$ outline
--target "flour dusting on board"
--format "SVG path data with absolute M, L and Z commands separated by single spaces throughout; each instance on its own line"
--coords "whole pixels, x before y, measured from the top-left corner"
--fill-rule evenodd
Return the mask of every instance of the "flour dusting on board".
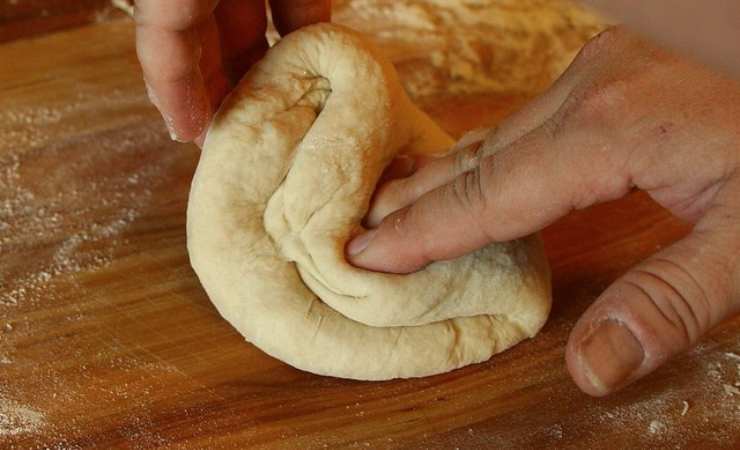
M 114 104 L 121 108 L 131 104 L 146 104 L 145 98 L 113 92 L 107 98 L 94 101 L 79 94 L 78 101 L 58 107 L 19 108 L 0 111 L 0 254 L 28 254 L 30 258 L 12 267 L 0 266 L 0 306 L 15 306 L 26 301 L 35 302 L 50 294 L 46 286 L 60 277 L 102 267 L 108 264 L 116 247 L 121 243 L 126 230 L 138 217 L 142 208 L 148 204 L 151 192 L 147 186 L 158 183 L 160 166 L 140 166 L 134 174 L 123 172 L 96 176 L 97 167 L 109 165 L 134 153 L 135 149 L 164 143 L 160 125 L 155 122 L 144 128 L 128 129 L 122 124 L 123 130 L 97 133 L 88 137 L 73 120 L 62 120 L 63 117 L 79 119 L 94 113 L 94 108 Z M 61 133 L 73 136 L 67 139 L 50 140 Z M 96 152 L 78 152 L 75 148 L 95 148 Z M 26 246 L 33 241 L 33 247 Z
M 711 446 L 729 446 L 735 437 L 736 424 L 740 421 L 740 399 L 734 399 L 726 395 L 723 388 L 726 384 L 740 379 L 740 375 L 734 371 L 727 354 L 718 350 L 711 340 L 707 340 L 690 352 L 687 361 L 691 366 L 691 371 L 684 376 L 702 381 L 685 385 L 666 385 L 655 394 L 632 402 L 627 402 L 611 408 L 606 408 L 590 417 L 582 417 L 582 420 L 596 420 L 606 425 L 627 430 L 630 424 L 643 423 L 643 442 L 651 442 L 658 446 L 669 445 L 673 448 L 690 448 L 692 443 L 699 439 Z M 712 423 L 716 426 L 697 429 L 697 422 L 700 426 Z M 600 437 L 593 435 L 594 445 Z M 701 405 L 695 402 L 701 398 Z M 695 419 L 687 422 L 687 417 Z
M 87 418 L 69 418 L 63 409 L 79 405 L 118 405 L 125 409 L 110 417 L 99 418 L 118 442 L 135 449 L 181 447 L 161 422 L 161 404 L 172 401 L 171 407 L 202 441 L 203 448 L 219 448 L 209 432 L 224 429 L 210 405 L 226 404 L 216 391 L 200 384 L 168 362 L 131 356 L 108 330 L 85 329 L 86 317 L 106 311 L 80 280 L 124 258 L 131 229 L 151 217 L 156 183 L 172 183 L 167 166 L 178 157 L 177 149 L 165 146 L 168 140 L 158 117 L 152 114 L 138 78 L 123 91 L 89 92 L 84 84 L 107 84 L 100 80 L 81 81 L 73 100 L 29 107 L 3 104 L 0 110 L 0 258 L 7 254 L 22 255 L 22 264 L 0 264 L 0 448 L 71 450 L 92 447 L 84 444 L 95 438 Z M 439 94 L 517 90 L 531 93 L 542 89 L 572 57 L 581 43 L 601 26 L 580 11 L 558 12 L 558 1 L 542 0 L 459 1 L 453 0 L 336 0 L 335 19 L 373 34 L 398 66 L 404 85 L 416 99 Z M 736 441 L 740 412 L 740 342 L 721 346 L 708 339 L 675 367 L 687 368 L 686 373 L 669 374 L 671 385 L 659 385 L 665 378 L 648 378 L 650 397 L 613 397 L 575 409 L 549 401 L 553 399 L 567 403 L 576 390 L 565 377 L 553 388 L 552 379 L 532 380 L 531 391 L 543 392 L 542 408 L 562 408 L 556 422 L 530 424 L 495 434 L 475 422 L 475 411 L 454 431 L 445 448 L 477 449 L 522 447 L 534 437 L 557 446 L 604 447 L 603 433 L 634 435 L 635 448 L 695 448 L 698 441 L 711 448 L 731 448 Z M 61 309 L 66 302 L 65 315 L 58 318 L 72 323 L 68 333 L 46 337 L 49 344 L 22 348 L 16 343 L 41 341 L 39 318 L 28 313 Z M 394 436 L 378 441 L 357 440 L 355 448 L 403 448 L 403 440 Z M 203 398 L 178 401 L 160 396 L 172 384 Z M 345 415 L 357 420 L 374 420 L 366 403 L 352 403 Z M 323 440 L 346 442 L 346 434 L 317 436 L 314 448 L 330 448 Z M 151 163 L 138 149 L 145 147 L 172 153 Z M 418 448 L 440 448 L 438 435 L 429 432 Z M 318 393 L 339 381 L 323 378 L 310 381 Z M 542 11 L 541 21 L 533 22 L 519 13 L 526 9 Z M 375 385 L 378 396 L 388 397 L 394 385 Z M 54 358 L 85 362 L 78 367 L 60 366 Z M 98 167 L 120 164 L 121 170 L 98 173 Z M 116 114 L 112 120 L 101 121 L 99 115 Z M 298 438 L 297 431 L 283 434 L 283 438 Z M 43 441 L 24 445 L 36 436 L 43 436 Z M 679 384 L 684 376 L 693 383 Z M 481 403 L 478 410 L 492 407 Z
M 631 448 L 664 448 L 679 449 L 702 448 L 732 448 L 737 438 L 737 425 L 740 421 L 740 396 L 725 392 L 725 386 L 740 382 L 740 372 L 733 357 L 740 349 L 740 341 L 731 344 L 736 350 L 726 352 L 710 338 L 667 368 L 681 364 L 680 375 L 671 375 L 670 384 L 649 377 L 639 383 L 658 383 L 647 390 L 651 393 L 635 388 L 640 394 L 630 393 L 631 388 L 612 396 L 587 402 L 579 400 L 577 409 L 571 408 L 566 399 L 585 395 L 577 392 L 569 379 L 562 379 L 563 385 L 544 397 L 560 402 L 543 401 L 531 416 L 524 414 L 517 418 L 503 417 L 513 425 L 501 433 L 502 427 L 497 427 L 495 432 L 486 429 L 486 423 L 477 423 L 452 429 L 441 438 L 436 434 L 418 443 L 419 448 L 456 448 L 478 450 L 493 448 L 530 448 L 533 442 L 547 442 L 558 448 L 605 448 L 605 443 L 612 437 Z M 536 423 L 541 417 L 561 417 L 557 422 Z M 468 405 L 474 410 L 478 408 L 496 408 L 482 401 L 480 405 Z M 682 375 L 692 382 L 680 383 Z M 440 446 L 438 442 L 445 442 L 445 447 Z
M 11 436 L 36 432 L 42 428 L 45 422 L 44 415 L 30 407 L 16 402 L 4 397 L 0 394 L 0 443 L 2 443 L 3 436 Z
M 174 152 L 163 126 L 155 116 L 137 80 L 136 91 L 108 90 L 103 96 L 80 88 L 67 101 L 37 106 L 18 105 L 0 109 L 0 298 L 0 449 L 33 436 L 43 436 L 38 445 L 15 447 L 21 448 L 69 450 L 82 447 L 68 440 L 81 433 L 75 418 L 59 423 L 66 407 L 105 398 L 112 404 L 132 395 L 126 386 L 96 386 L 96 378 L 86 364 L 60 371 L 55 361 L 92 361 L 97 371 L 115 372 L 119 378 L 137 380 L 137 400 L 128 400 L 132 409 L 130 440 L 149 447 L 165 442 L 150 429 L 149 396 L 158 386 L 141 379 L 169 379 L 160 375 L 172 373 L 167 363 L 146 363 L 120 356 L 126 348 L 111 348 L 110 336 L 103 334 L 104 340 L 92 340 L 77 332 L 87 325 L 86 315 L 101 308 L 82 281 L 83 277 L 108 266 L 127 245 L 131 227 L 151 209 L 153 191 L 163 183 L 172 183 L 172 166 L 183 159 L 183 152 Z M 39 322 L 47 320 L 72 322 L 66 333 L 49 337 L 42 334 L 52 328 Z M 35 400 L 33 405 L 20 402 L 20 398 Z M 156 158 L 148 157 L 148 152 L 159 152 Z
M 414 99 L 437 94 L 447 95 L 486 92 L 517 92 L 531 94 L 545 89 L 568 65 L 586 40 L 604 28 L 604 22 L 571 2 L 546 0 L 509 0 L 487 1 L 431 0 L 335 0 L 333 20 L 368 34 L 397 66 L 404 85 Z

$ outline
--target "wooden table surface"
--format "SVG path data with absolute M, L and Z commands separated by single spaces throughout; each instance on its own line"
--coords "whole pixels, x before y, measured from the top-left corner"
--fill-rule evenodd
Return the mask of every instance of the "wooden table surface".
M 170 142 L 156 112 L 147 102 L 133 48 L 133 25 L 101 1 L 77 2 L 19 0 L 0 2 L 0 82 L 0 449 L 174 448 L 440 448 L 738 448 L 740 444 L 740 397 L 733 388 L 740 377 L 740 318 L 719 326 L 694 349 L 635 385 L 606 399 L 593 399 L 577 391 L 563 366 L 564 344 L 575 320 L 610 282 L 636 262 L 685 234 L 688 229 L 641 194 L 572 214 L 543 232 L 554 275 L 554 306 L 549 322 L 538 336 L 482 364 L 429 378 L 380 382 L 357 382 L 306 374 L 269 357 L 245 341 L 215 312 L 190 267 L 185 246 L 185 210 L 190 181 L 200 152 L 193 146 Z M 457 135 L 471 127 L 494 124 L 522 103 L 525 94 L 495 94 L 429 98 L 422 104 L 450 132 Z M 25 4 L 23 15 L 12 7 Z

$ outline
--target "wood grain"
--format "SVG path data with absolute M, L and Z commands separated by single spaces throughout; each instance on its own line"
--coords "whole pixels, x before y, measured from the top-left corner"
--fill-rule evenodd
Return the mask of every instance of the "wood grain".
M 484 363 L 435 377 L 374 383 L 342 380 L 303 373 L 269 357 L 247 343 L 216 313 L 189 266 L 185 245 L 185 210 L 190 180 L 199 154 L 194 146 L 171 143 L 144 94 L 133 47 L 132 25 L 126 21 L 112 21 L 46 37 L 0 45 L 0 61 L 13 61 L 0 72 L 0 415 L 0 448 L 137 448 L 396 448 L 400 449 L 555 448 L 735 448 L 740 446 L 739 397 L 724 393 L 723 386 L 740 380 L 731 352 L 740 353 L 740 319 L 725 323 L 708 336 L 697 350 L 677 359 L 639 383 L 608 399 L 593 399 L 581 394 L 568 378 L 563 361 L 564 344 L 575 320 L 610 282 L 636 262 L 684 235 L 689 230 L 641 194 L 572 214 L 544 231 L 546 246 L 553 265 L 555 302 L 551 318 L 540 335 Z M 497 122 L 524 100 L 521 96 L 447 97 L 426 108 L 452 133 Z M 690 408 L 681 416 L 685 400 Z
M 2 0 L 0 4 L 0 43 L 22 38 L 26 38 L 56 31 L 72 28 L 93 22 L 100 22 L 120 17 L 124 14 L 112 7 L 111 0 Z

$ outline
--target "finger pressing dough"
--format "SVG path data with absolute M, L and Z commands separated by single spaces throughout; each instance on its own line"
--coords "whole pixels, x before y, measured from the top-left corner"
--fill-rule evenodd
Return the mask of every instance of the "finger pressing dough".
M 305 28 L 281 40 L 245 77 L 219 110 L 209 131 L 191 189 L 188 211 L 188 247 L 192 264 L 210 298 L 223 316 L 251 342 L 271 355 L 298 368 L 319 374 L 366 380 L 378 380 L 436 374 L 481 361 L 537 333 L 545 321 L 551 305 L 549 271 L 539 239 L 535 236 L 513 242 L 495 244 L 453 261 L 433 263 L 420 272 L 408 275 L 376 273 L 352 267 L 344 258 L 345 243 L 362 230 L 360 224 L 383 168 L 399 153 L 440 153 L 454 142 L 406 97 L 392 66 L 354 32 L 324 23 Z

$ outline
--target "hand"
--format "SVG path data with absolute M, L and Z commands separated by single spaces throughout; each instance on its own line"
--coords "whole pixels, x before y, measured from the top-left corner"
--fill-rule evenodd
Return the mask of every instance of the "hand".
M 150 99 L 162 114 L 173 139 L 184 142 L 195 140 L 201 144 L 212 115 L 224 97 L 252 64 L 262 57 L 268 47 L 265 36 L 266 20 L 265 0 L 137 0 L 135 10 L 137 51 Z M 308 24 L 330 20 L 330 0 L 270 0 L 276 29 L 283 35 Z
M 695 224 L 690 235 L 638 265 L 611 285 L 578 321 L 570 336 L 566 352 L 569 371 L 580 388 L 591 395 L 604 395 L 648 374 L 678 352 L 687 349 L 714 325 L 740 310 L 740 85 L 653 47 L 621 29 L 611 29 L 589 43 L 561 79 L 546 93 L 489 133 L 481 143 L 424 164 L 409 177 L 389 181 L 380 187 L 366 220 L 375 229 L 354 239 L 347 247 L 348 258 L 354 265 L 379 271 L 402 273 L 412 272 L 433 261 L 455 258 L 492 242 L 512 240 L 537 231 L 571 211 L 621 197 L 637 186 L 675 215 Z
M 632 28 L 655 41 L 682 52 L 740 79 L 740 29 L 737 25 L 740 20 L 740 3 L 736 0 L 714 0 L 699 3 L 695 0 L 654 0 L 646 1 L 624 0 L 580 0 L 585 4 L 593 7 L 620 23 L 628 24 Z M 701 29 L 700 33 L 696 32 L 697 28 Z

